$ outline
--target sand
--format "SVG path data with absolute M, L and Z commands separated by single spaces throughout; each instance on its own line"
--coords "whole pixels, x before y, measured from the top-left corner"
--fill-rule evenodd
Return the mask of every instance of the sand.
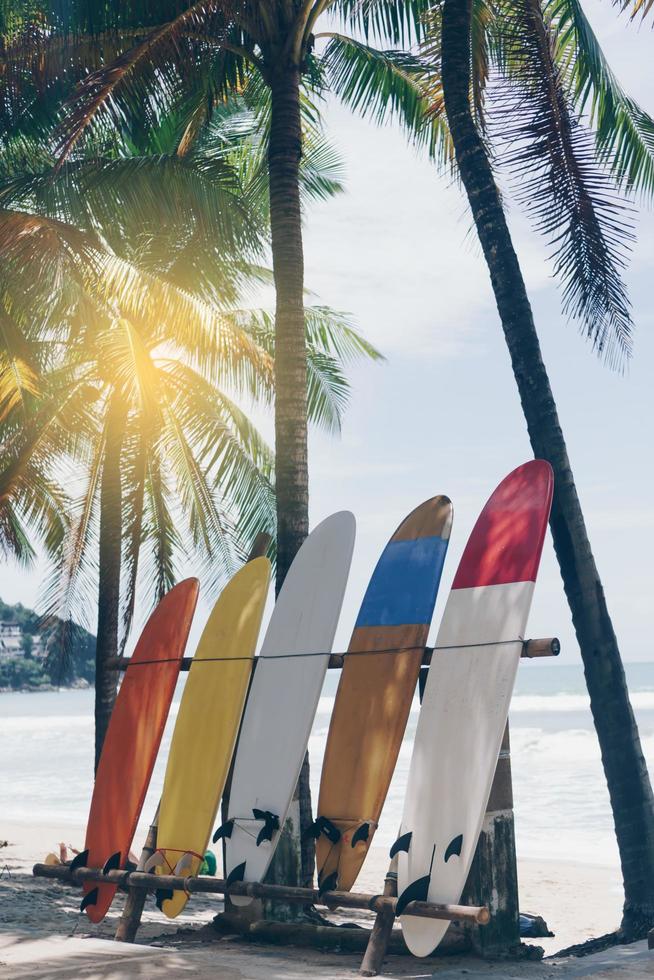
M 2 834 L 11 844 L 0 852 L 0 977 L 130 977 L 185 976 L 223 978 L 283 978 L 287 980 L 358 976 L 360 955 L 248 945 L 231 936 L 206 945 L 199 930 L 223 907 L 220 897 L 195 895 L 182 916 L 172 923 L 160 914 L 149 900 L 136 945 L 127 947 L 111 942 L 124 900 L 119 895 L 105 921 L 96 927 L 78 913 L 79 892 L 58 882 L 32 878 L 31 867 L 64 840 L 79 847 L 84 835 L 81 827 L 22 824 L 18 826 L 3 825 Z M 531 858 L 519 862 L 521 909 L 543 916 L 556 937 L 525 941 L 544 948 L 547 958 L 569 945 L 609 932 L 619 924 L 621 905 L 620 876 L 615 868 Z M 541 963 L 492 964 L 466 958 L 419 961 L 410 957 L 390 956 L 384 975 L 394 977 L 484 978 L 596 976 L 635 977 L 654 972 L 654 959 L 643 943 L 582 959 L 546 959 Z M 373 847 L 356 887 L 361 891 L 380 891 L 387 862 L 385 850 Z M 367 926 L 371 918 L 367 913 L 349 913 L 349 918 Z M 197 930 L 180 936 L 179 929 Z

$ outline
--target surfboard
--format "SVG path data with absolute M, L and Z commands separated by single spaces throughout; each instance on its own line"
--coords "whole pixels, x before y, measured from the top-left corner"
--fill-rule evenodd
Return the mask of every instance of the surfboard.
M 293 798 L 322 688 L 345 591 L 355 539 L 355 521 L 351 512 L 338 512 L 320 523 L 303 543 L 290 568 L 276 602 L 255 669 L 245 709 L 234 764 L 227 819 L 214 836 L 214 842 L 225 837 L 227 880 L 262 881 L 271 860 Z M 231 901 L 241 906 L 250 903 L 249 897 L 231 895 Z
M 154 766 L 176 684 L 198 596 L 199 581 L 191 577 L 178 584 L 165 595 L 146 623 L 125 672 L 110 719 L 96 775 L 91 803 L 84 850 L 73 862 L 73 866 L 103 867 L 107 870 L 122 868 L 127 858 Z M 116 891 L 116 886 L 86 882 L 81 906 L 92 922 L 99 923 L 107 913 Z
M 375 832 L 399 752 L 417 682 L 449 540 L 453 510 L 449 498 L 438 495 L 419 506 L 399 526 L 380 557 L 364 597 L 348 649 L 337 692 L 326 745 L 314 833 L 320 890 L 349 890 L 355 882 Z
M 264 557 L 252 560 L 239 570 L 223 590 L 206 623 L 191 665 L 179 708 L 166 768 L 157 829 L 157 848 L 144 869 L 162 874 L 195 875 L 199 872 L 214 823 L 230 765 L 249 683 L 253 660 L 270 579 L 270 562 Z M 186 892 L 161 890 L 157 892 L 157 904 L 167 917 L 174 919 L 184 908 L 188 899 Z
M 413 899 L 441 903 L 459 902 L 476 848 L 498 758 L 532 598 L 552 500 L 553 478 L 549 463 L 536 459 L 511 472 L 494 491 L 477 521 L 462 556 L 443 615 L 423 695 L 413 749 L 400 834 L 390 853 L 398 855 L 398 912 L 407 946 L 416 956 L 428 956 L 442 939 L 449 922 L 401 915 L 403 908 Z

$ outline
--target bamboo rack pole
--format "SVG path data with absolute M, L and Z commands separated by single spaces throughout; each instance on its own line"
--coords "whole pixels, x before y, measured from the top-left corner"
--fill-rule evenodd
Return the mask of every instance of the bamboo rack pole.
M 378 911 L 366 948 L 363 960 L 360 969 L 360 975 L 367 977 L 377 976 L 380 972 L 388 947 L 392 932 L 395 917 L 393 912 L 386 908 Z M 385 878 L 384 896 L 393 898 L 397 896 L 397 873 L 398 859 L 396 854 L 392 859 Z
M 119 923 L 114 937 L 115 941 L 133 943 L 139 928 L 147 896 L 147 890 L 134 887 L 130 887 Z M 158 819 L 159 815 L 159 805 L 157 807 L 153 820 L 150 826 L 137 868 L 137 870 L 142 871 L 147 861 L 152 855 L 156 848 Z
M 79 868 L 71 872 L 68 866 L 37 864 L 33 868 L 33 874 L 39 877 L 60 879 L 76 883 L 90 881 L 146 889 L 158 888 L 180 890 L 193 893 L 233 894 L 256 898 L 269 898 L 291 903 L 314 904 L 335 908 L 339 907 L 365 909 L 378 912 L 387 909 L 394 911 L 398 900 L 391 896 L 334 891 L 321 893 L 316 889 L 256 883 L 235 882 L 228 887 L 223 879 L 196 876 L 156 875 L 137 871 L 117 870 L 103 873 L 102 869 Z M 487 924 L 490 917 L 488 909 L 484 907 L 458 905 L 440 905 L 418 901 L 407 904 L 406 914 L 420 917 L 445 920 L 456 920 Z
M 523 641 L 522 658 L 531 659 L 558 656 L 560 652 L 560 641 L 556 638 L 543 638 Z M 357 653 L 349 654 L 331 653 L 328 665 L 330 669 L 342 669 L 346 656 L 357 656 Z M 124 670 L 130 665 L 130 657 L 123 657 L 119 658 L 110 658 L 107 662 L 108 668 Z M 422 665 L 430 665 L 435 648 L 426 646 L 422 661 Z M 188 671 L 193 661 L 193 657 L 184 657 L 181 662 L 180 671 Z

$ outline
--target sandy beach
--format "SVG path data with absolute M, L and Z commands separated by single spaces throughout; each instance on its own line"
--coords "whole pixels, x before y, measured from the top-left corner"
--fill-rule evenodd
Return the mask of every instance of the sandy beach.
M 61 840 L 79 842 L 83 828 L 70 826 L 46 827 L 25 822 L 2 830 L 11 844 L 2 850 L 3 875 L 0 879 L 0 977 L 134 976 L 185 975 L 233 978 L 284 977 L 345 977 L 357 975 L 361 955 L 247 944 L 232 937 L 212 937 L 217 945 L 208 947 L 205 927 L 223 906 L 219 897 L 195 895 L 184 914 L 173 923 L 161 915 L 149 900 L 135 947 L 123 947 L 110 943 L 123 905 L 119 895 L 103 924 L 94 927 L 78 913 L 79 893 L 68 886 L 32 877 L 30 868 Z M 385 976 L 475 976 L 521 977 L 582 976 L 590 973 L 568 973 L 568 969 L 587 969 L 598 962 L 596 957 L 551 959 L 557 951 L 614 929 L 619 922 L 621 905 L 620 879 L 615 869 L 567 861 L 527 860 L 519 862 L 521 910 L 542 915 L 555 937 L 526 941 L 544 948 L 546 958 L 540 963 L 493 964 L 467 958 L 431 958 L 422 962 L 407 956 L 389 956 Z M 600 955 L 611 972 L 599 975 L 626 977 L 644 975 L 654 964 L 642 943 L 623 949 Z M 356 887 L 363 891 L 381 891 L 387 858 L 385 849 L 373 848 Z M 373 919 L 368 913 L 356 913 L 356 923 L 365 926 Z M 336 916 L 336 922 L 353 921 L 354 916 Z M 158 950 L 154 961 L 152 943 Z
M 239 937 L 218 935 L 209 924 L 222 907 L 221 898 L 195 895 L 180 918 L 171 922 L 160 914 L 149 898 L 135 947 L 112 943 L 123 900 L 118 894 L 108 918 L 97 928 L 78 913 L 79 889 L 31 877 L 32 865 L 57 849 L 60 841 L 82 848 L 92 782 L 92 691 L 73 691 L 48 694 L 4 695 L 0 730 L 4 750 L 0 758 L 0 782 L 12 790 L 3 800 L 0 835 L 12 845 L 0 851 L 0 867 L 8 865 L 0 880 L 0 977 L 151 977 L 160 975 L 298 980 L 357 976 L 362 954 L 256 944 Z M 497 964 L 457 956 L 422 959 L 390 954 L 384 970 L 386 976 L 407 976 L 531 978 L 593 975 L 610 967 L 616 977 L 638 976 L 640 969 L 652 971 L 654 960 L 642 943 L 582 959 L 554 957 L 558 951 L 614 930 L 621 919 L 622 892 L 615 841 L 596 742 L 583 693 L 583 676 L 565 667 L 537 677 L 533 671 L 523 670 L 513 707 L 512 746 L 521 911 L 541 915 L 555 936 L 524 941 L 545 951 L 545 960 Z M 413 714 L 378 833 L 355 889 L 375 893 L 382 890 L 394 830 L 400 821 L 414 717 Z M 654 674 L 649 666 L 633 674 L 634 697 L 649 759 L 654 759 Z M 334 691 L 326 687 L 310 743 L 313 791 L 317 795 L 321 761 Z M 155 770 L 133 846 L 137 855 L 160 795 L 163 775 L 160 762 Z M 330 915 L 331 922 L 371 926 L 372 913 L 354 911 Z M 160 756 L 165 761 L 170 735 L 167 731 Z

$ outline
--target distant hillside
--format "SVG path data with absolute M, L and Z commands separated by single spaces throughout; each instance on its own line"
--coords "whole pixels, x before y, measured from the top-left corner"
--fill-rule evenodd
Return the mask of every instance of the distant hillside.
M 30 690 L 54 686 L 73 686 L 80 683 L 94 683 L 95 637 L 77 624 L 65 624 L 56 618 L 44 625 L 37 613 L 21 604 L 11 605 L 4 603 L 0 598 L 0 690 Z

